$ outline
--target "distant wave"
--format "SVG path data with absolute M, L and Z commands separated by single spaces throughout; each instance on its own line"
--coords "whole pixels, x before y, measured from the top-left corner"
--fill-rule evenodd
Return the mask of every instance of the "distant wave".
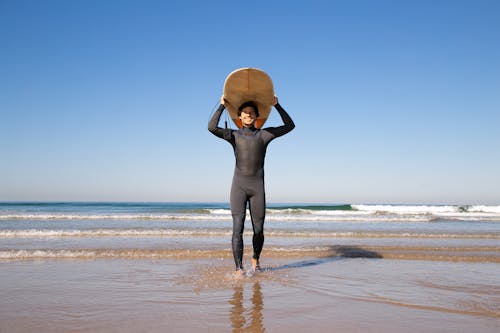
M 139 213 L 119 214 L 97 213 L 22 213 L 0 213 L 0 219 L 4 220 L 11 219 L 36 220 L 36 219 L 45 220 L 112 220 L 116 219 L 125 220 L 212 220 L 223 219 L 228 216 L 207 213 L 205 214 L 147 214 Z
M 432 206 L 434 205 L 351 205 L 354 210 L 360 211 L 396 213 L 405 214 L 411 213 L 416 214 L 440 214 L 473 213 L 477 213 L 500 214 L 500 206 L 488 206 L 484 205 L 468 206 L 460 206 L 444 205 L 442 206 L 438 205 Z
M 271 209 L 278 210 L 302 210 L 323 211 L 327 210 L 330 211 L 346 211 L 353 210 L 352 206 L 348 204 L 344 205 L 293 205 L 273 206 L 273 208 Z
M 272 221 L 311 221 L 316 222 L 329 221 L 404 222 L 427 222 L 448 220 L 500 222 L 500 206 L 474 205 L 469 206 L 435 205 L 377 205 L 353 204 L 351 205 L 270 205 L 266 212 L 266 219 Z M 231 211 L 227 207 L 196 204 L 116 204 L 110 203 L 104 204 L 67 204 L 63 203 L 47 204 L 12 204 L 0 203 L 0 220 L 208 220 L 231 221 Z

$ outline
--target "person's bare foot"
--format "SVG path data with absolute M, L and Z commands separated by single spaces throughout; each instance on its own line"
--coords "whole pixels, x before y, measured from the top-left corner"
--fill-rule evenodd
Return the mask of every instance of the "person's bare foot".
M 239 279 L 244 277 L 245 273 L 243 269 L 236 269 L 233 273 L 233 278 Z
M 257 272 L 261 271 L 260 265 L 259 264 L 259 260 L 257 259 L 252 258 L 252 267 L 253 271 Z

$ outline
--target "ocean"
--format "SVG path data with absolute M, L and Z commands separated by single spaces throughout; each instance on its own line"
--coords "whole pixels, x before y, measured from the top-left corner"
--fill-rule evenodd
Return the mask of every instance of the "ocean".
M 75 257 L 125 257 L 130 256 L 160 257 L 170 255 L 191 254 L 198 250 L 198 256 L 209 255 L 228 248 L 232 226 L 229 204 L 217 203 L 124 203 L 102 202 L 96 203 L 74 202 L 0 203 L 0 259 L 70 258 Z M 299 204 L 269 204 L 266 213 L 265 233 L 267 250 L 291 256 L 294 252 L 320 252 L 334 245 L 360 245 L 387 250 L 392 245 L 391 253 L 404 252 L 410 247 L 415 250 L 415 254 L 435 253 L 437 248 L 466 260 L 500 261 L 500 206 L 404 205 L 377 205 L 355 204 L 323 205 Z M 251 234 L 251 222 L 249 214 L 246 221 L 246 235 Z M 491 250 L 485 255 L 485 247 Z M 478 251 L 482 255 L 472 255 Z
M 232 223 L 229 205 L 224 203 L 58 202 L 2 202 L 0 209 L 0 332 L 165 332 L 205 331 L 210 332 L 302 332 L 311 329 L 317 332 L 497 332 L 500 326 L 500 206 L 488 205 L 268 204 L 265 225 L 265 242 L 261 260 L 262 272 L 254 273 L 250 270 L 252 228 L 249 214 L 245 223 L 245 245 L 244 264 L 248 274 L 237 279 L 232 275 L 234 265 L 230 248 Z

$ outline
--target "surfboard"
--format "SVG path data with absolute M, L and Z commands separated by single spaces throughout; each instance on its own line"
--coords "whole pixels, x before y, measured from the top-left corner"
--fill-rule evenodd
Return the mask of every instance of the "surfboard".
M 238 110 L 239 106 L 248 101 L 253 101 L 258 105 L 259 111 L 259 116 L 256 121 L 255 128 L 261 128 L 269 116 L 273 105 L 274 93 L 274 89 L 272 81 L 268 74 L 261 70 L 256 68 L 240 68 L 230 73 L 225 80 L 223 90 L 223 95 L 227 102 L 225 106 L 233 122 L 240 128 L 242 127 L 241 121 L 238 117 Z

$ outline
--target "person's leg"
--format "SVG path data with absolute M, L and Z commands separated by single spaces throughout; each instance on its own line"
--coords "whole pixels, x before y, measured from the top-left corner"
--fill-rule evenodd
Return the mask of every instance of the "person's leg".
M 259 269 L 259 260 L 261 252 L 263 247 L 264 241 L 264 228 L 265 212 L 266 208 L 264 187 L 263 183 L 250 199 L 250 212 L 252 221 L 253 231 L 253 251 L 254 249 L 252 264 L 254 270 Z
M 245 218 L 246 214 L 247 196 L 245 192 L 233 181 L 233 184 L 231 189 L 230 200 L 231 211 L 233 220 L 232 248 L 234 260 L 237 270 L 243 269 L 242 258 L 243 260 L 243 235 Z

